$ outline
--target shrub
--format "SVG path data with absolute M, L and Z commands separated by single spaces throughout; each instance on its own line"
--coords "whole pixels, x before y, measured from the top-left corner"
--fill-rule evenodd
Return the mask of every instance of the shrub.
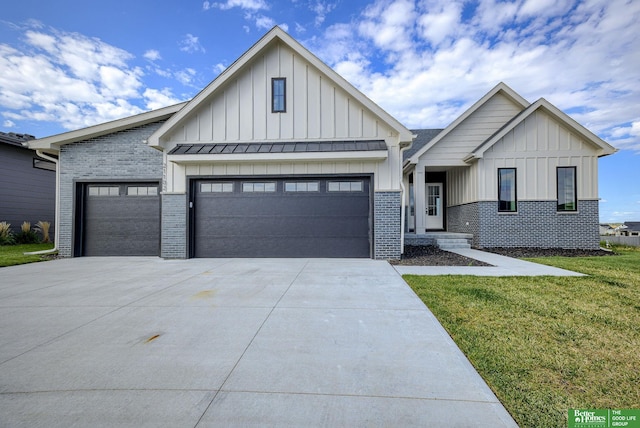
M 13 234 L 11 230 L 11 225 L 5 221 L 1 222 L 0 223 L 0 245 L 11 245 L 15 243 Z
M 49 243 L 50 241 L 49 231 L 51 226 L 50 222 L 44 221 L 40 221 L 36 224 L 35 231 L 41 233 L 42 235 L 42 243 Z
M 21 231 L 15 236 L 15 243 L 20 244 L 34 244 L 40 242 L 39 238 L 36 232 L 33 229 L 32 231 L 30 222 L 24 221 L 21 227 Z

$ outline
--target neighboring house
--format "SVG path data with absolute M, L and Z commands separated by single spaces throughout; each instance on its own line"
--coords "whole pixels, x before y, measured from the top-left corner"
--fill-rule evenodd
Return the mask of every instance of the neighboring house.
M 609 224 L 600 224 L 599 227 L 599 236 L 615 235 L 617 229 L 613 227 Z
M 401 257 L 405 219 L 419 235 L 431 229 L 478 233 L 477 245 L 489 246 L 488 233 L 510 234 L 519 227 L 528 232 L 530 217 L 540 213 L 525 206 L 544 181 L 542 176 L 529 184 L 528 163 L 544 159 L 554 168 L 553 156 L 578 169 L 562 170 L 565 182 L 571 182 L 572 171 L 579 183 L 576 201 L 568 191 L 562 202 L 566 211 L 577 203 L 578 211 L 557 214 L 557 198 L 547 191 L 555 215 L 563 217 L 564 234 L 571 234 L 571 240 L 555 236 L 558 219 L 543 217 L 533 222 L 549 223 L 549 246 L 592 246 L 591 225 L 598 234 L 597 197 L 597 155 L 612 153 L 614 149 L 546 103 L 532 106 L 502 84 L 446 130 L 418 130 L 415 146 L 410 147 L 415 135 L 279 28 L 275 27 L 189 102 L 30 142 L 30 147 L 59 157 L 59 249 L 61 256 L 112 255 L 158 255 L 165 258 L 213 257 L 366 257 L 388 259 Z M 487 171 L 495 166 L 508 167 L 515 163 L 519 199 L 502 201 L 517 204 L 517 212 L 475 214 L 494 194 L 484 188 L 495 184 Z M 558 136 L 547 146 L 538 145 L 489 165 L 486 160 L 495 158 L 511 134 L 520 135 L 522 124 L 544 115 Z M 442 222 L 434 225 L 424 214 L 427 180 L 441 183 L 440 200 L 430 199 L 442 211 Z M 517 228 L 494 221 L 508 215 Z M 498 120 L 483 121 L 489 111 L 500 112 Z M 572 136 L 570 147 L 564 148 L 565 126 Z M 403 183 L 403 151 L 408 154 Z M 403 199 L 413 212 L 404 214 Z M 508 242 L 527 245 L 524 238 Z M 485 226 L 492 218 L 497 227 Z
M 190 102 L 99 125 L 34 141 L 29 146 L 60 157 L 60 216 L 58 248 L 62 256 L 101 255 L 159 255 L 166 258 L 205 257 L 346 257 L 399 258 L 401 251 L 401 150 L 412 143 L 412 133 L 278 27 L 273 28 Z
M 619 233 L 620 235 L 631 236 L 636 236 L 640 235 L 640 222 L 625 222 L 623 226 L 620 229 Z
M 597 158 L 614 153 L 615 149 L 542 98 L 531 104 L 506 85 L 500 83 L 436 136 L 428 135 L 415 143 L 405 161 L 403 170 L 405 186 L 410 190 L 404 201 L 413 216 L 408 216 L 408 230 L 416 234 L 407 236 L 407 242 L 418 239 L 428 231 L 443 231 L 472 234 L 473 246 L 482 247 L 599 248 L 598 187 Z
M 38 221 L 49 221 L 52 226 L 50 232 L 53 236 L 55 217 L 55 184 L 56 176 L 54 163 L 38 157 L 34 151 L 28 148 L 27 142 L 35 138 L 31 135 L 0 132 L 0 222 L 6 221 L 10 224 L 14 233 L 18 232 L 23 222 L 28 221 L 34 228 Z

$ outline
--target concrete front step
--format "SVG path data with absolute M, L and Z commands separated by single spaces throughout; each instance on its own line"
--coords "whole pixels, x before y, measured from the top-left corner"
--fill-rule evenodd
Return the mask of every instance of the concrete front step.
M 452 239 L 437 239 L 436 242 L 439 248 L 444 250 L 448 249 L 461 248 L 471 248 L 471 247 L 467 239 L 450 238 Z

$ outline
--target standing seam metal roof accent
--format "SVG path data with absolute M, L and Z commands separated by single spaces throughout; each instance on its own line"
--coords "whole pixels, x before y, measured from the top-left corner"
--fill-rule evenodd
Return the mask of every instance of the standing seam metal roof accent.
M 259 153 L 290 153 L 294 152 L 298 153 L 358 151 L 386 151 L 387 147 L 384 140 L 371 140 L 368 141 L 295 142 L 259 143 L 223 143 L 201 144 L 179 144 L 168 153 L 171 154 L 230 154 Z

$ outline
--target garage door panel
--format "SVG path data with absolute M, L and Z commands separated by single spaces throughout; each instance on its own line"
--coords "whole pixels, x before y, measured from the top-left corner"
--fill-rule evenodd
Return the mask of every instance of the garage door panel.
M 199 230 L 197 238 L 208 237 L 208 238 L 237 236 L 250 238 L 262 236 L 279 237 L 293 237 L 298 236 L 310 239 L 322 236 L 328 236 L 336 238 L 345 237 L 358 237 L 364 239 L 368 238 L 367 218 L 357 217 L 327 217 L 316 219 L 312 224 L 307 217 L 302 216 L 294 217 L 272 216 L 243 216 L 244 223 L 243 227 L 238 227 L 238 217 L 225 216 L 200 222 L 202 226 Z
M 211 215 L 225 215 L 231 213 L 256 213 L 256 215 L 287 215 L 292 214 L 310 216 L 335 215 L 343 215 L 350 212 L 359 213 L 369 213 L 369 196 L 358 195 L 349 200 L 342 195 L 338 198 L 329 196 L 319 197 L 302 197 L 295 195 L 272 195 L 268 197 L 269 201 L 265 202 L 265 195 L 261 198 L 253 197 L 244 197 L 240 194 L 232 197 L 211 197 L 207 195 L 196 200 L 197 205 L 205 204 L 207 212 Z
M 279 238 L 269 237 L 260 237 L 249 239 L 237 239 L 236 237 L 222 238 L 217 237 L 215 246 L 221 250 L 214 257 L 270 257 L 277 258 L 310 257 L 323 257 L 327 258 L 344 257 L 365 257 L 356 255 L 366 253 L 368 258 L 369 246 L 359 238 L 346 238 L 342 237 L 338 239 L 324 237 L 315 239 L 283 237 Z M 208 247 L 204 245 L 199 251 L 205 251 Z M 292 248 L 295 248 L 295 253 L 292 253 Z
M 292 179 L 268 179 L 276 183 L 274 192 L 242 192 L 242 184 L 251 180 L 236 180 L 233 185 L 234 192 L 200 193 L 201 186 L 196 185 L 193 239 L 194 243 L 194 256 L 199 257 L 370 257 L 370 203 L 368 178 L 356 178 L 363 183 L 361 191 L 347 192 L 327 192 L 327 179 L 312 179 L 319 183 L 318 190 L 313 192 L 300 191 L 292 192 L 284 191 L 286 183 Z
M 127 188 L 132 184 L 124 183 L 113 184 L 109 183 L 108 187 L 120 189 L 117 194 L 108 196 L 100 196 L 92 195 L 91 188 L 107 186 L 86 184 L 83 236 L 83 244 L 82 255 L 89 256 L 146 256 L 159 254 L 160 220 L 160 199 L 158 195 L 131 196 L 127 194 Z M 147 183 L 142 183 L 143 188 L 154 186 Z

